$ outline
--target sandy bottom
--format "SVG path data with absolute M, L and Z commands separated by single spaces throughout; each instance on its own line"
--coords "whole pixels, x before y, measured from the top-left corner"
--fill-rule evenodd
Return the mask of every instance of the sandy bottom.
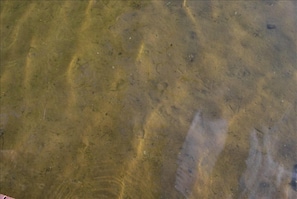
M 35 1 L 1 1 L 1 38 L 0 153 L 0 192 L 16 198 L 126 198 L 170 198 L 297 198 L 297 193 L 290 184 L 297 159 L 297 100 L 296 15 L 297 5 L 295 1 L 129 1 L 91 1 L 68 1 L 45 2 Z

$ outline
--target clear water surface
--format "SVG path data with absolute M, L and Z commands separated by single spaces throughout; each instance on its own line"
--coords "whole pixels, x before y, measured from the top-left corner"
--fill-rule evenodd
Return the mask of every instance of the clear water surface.
M 293 168 L 297 161 L 297 62 L 296 53 L 297 1 L 234 1 L 146 0 L 108 1 L 102 0 L 74 1 L 5 1 L 0 1 L 1 37 L 0 147 L 0 192 L 16 198 L 97 198 L 140 199 L 209 198 L 297 198 L 297 193 L 292 182 L 294 175 Z

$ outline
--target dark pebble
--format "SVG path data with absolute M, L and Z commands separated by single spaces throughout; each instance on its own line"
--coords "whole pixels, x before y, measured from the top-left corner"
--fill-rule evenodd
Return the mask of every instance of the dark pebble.
M 267 24 L 267 29 L 276 29 L 276 26 L 272 24 Z

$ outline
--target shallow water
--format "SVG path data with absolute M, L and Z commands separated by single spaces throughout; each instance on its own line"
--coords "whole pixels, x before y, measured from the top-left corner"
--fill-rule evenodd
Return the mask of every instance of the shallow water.
M 103 1 L 1 1 L 0 83 L 0 192 L 16 198 L 218 198 L 296 198 L 297 193 L 290 184 L 293 166 L 297 163 L 296 145 L 297 120 L 296 15 L 297 5 L 294 1 Z

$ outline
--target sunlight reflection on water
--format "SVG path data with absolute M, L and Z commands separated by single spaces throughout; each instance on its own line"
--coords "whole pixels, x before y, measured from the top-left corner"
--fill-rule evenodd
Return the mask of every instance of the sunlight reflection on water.
M 183 195 L 187 198 L 187 197 L 191 196 L 193 187 L 203 187 L 207 182 L 214 166 L 216 162 L 218 156 L 224 147 L 227 129 L 227 122 L 224 120 L 210 120 L 204 117 L 202 113 L 198 112 L 195 116 L 193 120 L 180 153 L 178 157 L 178 163 L 179 167 L 177 171 L 176 176 L 175 188 Z
M 241 198 L 296 198 L 296 192 L 294 192 L 294 186 L 290 187 L 290 182 L 292 178 L 292 167 L 296 158 L 296 149 L 295 145 L 290 145 L 289 140 L 283 141 L 286 134 L 290 134 L 290 131 L 286 128 L 289 123 L 286 123 L 286 119 L 287 115 L 285 115 L 273 128 L 261 130 L 257 129 L 252 132 L 250 136 L 250 146 L 249 155 L 246 161 L 247 168 L 241 178 L 240 183 L 242 191 Z M 293 134 L 294 132 L 294 122 L 289 124 L 293 125 L 293 128 L 289 128 Z

